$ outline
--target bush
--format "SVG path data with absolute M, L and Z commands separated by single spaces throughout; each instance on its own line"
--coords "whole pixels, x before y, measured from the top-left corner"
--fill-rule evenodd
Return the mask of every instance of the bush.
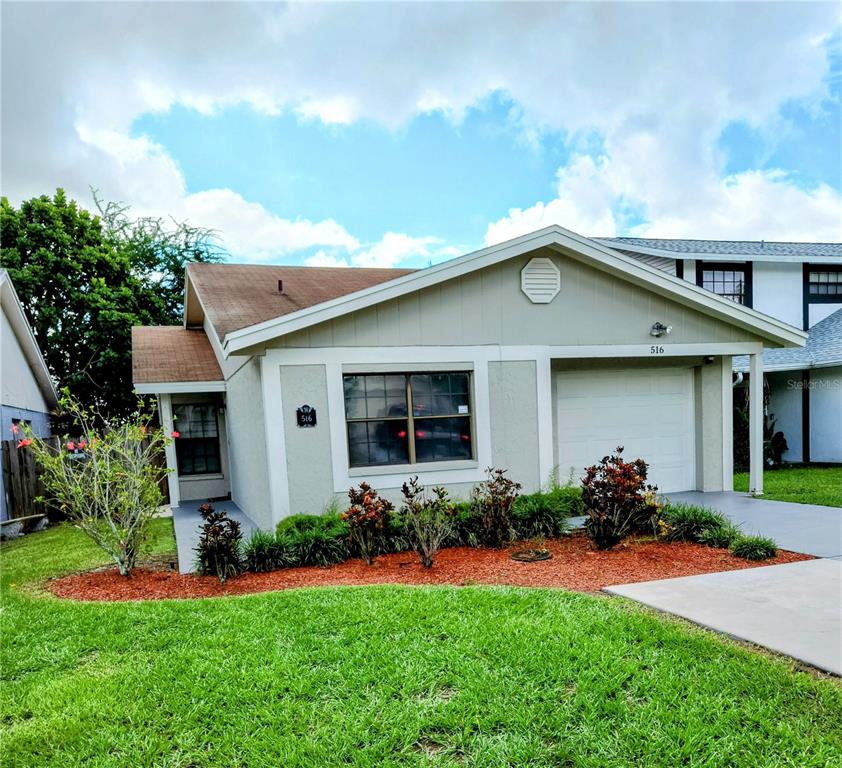
M 471 502 L 481 521 L 479 532 L 480 543 L 494 547 L 501 547 L 513 538 L 514 533 L 511 521 L 512 509 L 518 496 L 521 485 L 505 476 L 506 470 L 489 468 L 486 471 L 487 479 L 473 489 Z
M 735 556 L 752 561 L 759 561 L 774 558 L 777 552 L 777 546 L 775 541 L 770 538 L 758 536 L 752 536 L 740 535 L 731 543 L 730 550 Z
M 464 546 L 475 547 L 479 546 L 482 538 L 482 518 L 477 507 L 472 502 L 454 502 L 453 528 L 445 543 L 445 546 Z
M 718 548 L 728 548 L 741 534 L 738 528 L 729 521 L 725 521 L 717 525 L 706 529 L 699 536 L 699 542 L 708 546 Z
M 276 531 L 276 543 L 279 553 L 279 559 L 285 560 L 285 564 L 303 566 L 308 565 L 327 566 L 342 562 L 350 557 L 349 540 L 349 526 L 337 515 L 296 515 L 280 521 Z
M 660 520 L 667 525 L 662 526 L 663 537 L 670 541 L 685 541 L 700 542 L 706 533 L 720 530 L 732 525 L 724 515 L 708 508 L 685 504 L 665 504 L 660 513 Z
M 519 496 L 512 509 L 512 525 L 516 539 L 528 539 L 536 537 L 557 537 L 566 531 L 568 518 L 581 514 L 583 510 L 581 490 L 574 487 L 554 487 L 548 491 Z
M 243 558 L 245 570 L 256 572 L 270 572 L 296 563 L 290 562 L 289 551 L 278 541 L 276 536 L 268 532 L 256 530 L 243 547 Z
M 348 493 L 350 505 L 346 511 L 341 514 L 341 519 L 349 524 L 350 538 L 356 546 L 358 551 L 368 565 L 372 565 L 374 556 L 378 549 L 378 544 L 393 508 L 391 502 L 380 497 L 378 493 L 368 483 L 362 482 L 358 488 L 351 488 Z
M 623 447 L 619 446 L 614 455 L 606 456 L 596 465 L 586 468 L 586 474 L 582 481 L 582 500 L 588 517 L 584 528 L 599 550 L 611 549 L 633 530 L 640 530 L 650 526 L 654 530 L 659 508 L 656 501 L 656 487 L 646 484 L 648 469 L 646 462 L 639 458 L 632 462 L 626 462 L 622 457 Z
M 432 494 L 428 494 L 415 476 L 402 486 L 402 494 L 404 498 L 404 504 L 402 508 L 403 520 L 413 546 L 424 568 L 431 568 L 435 557 L 443 543 L 447 539 L 454 527 L 453 518 L 455 511 L 444 488 L 436 487 L 432 489 Z
M 35 437 L 29 425 L 12 429 L 19 438 L 17 449 L 34 451 L 46 499 L 67 514 L 72 523 L 90 538 L 112 558 L 123 576 L 129 576 L 146 542 L 148 524 L 163 501 L 159 485 L 167 471 L 154 460 L 170 440 L 158 429 L 151 429 L 151 414 L 135 413 L 130 420 L 120 422 L 103 420 L 90 409 L 86 409 L 65 391 L 56 415 L 71 424 L 76 434 L 73 439 L 66 435 L 57 450 L 48 441 Z
M 216 575 L 223 584 L 229 577 L 238 575 L 242 569 L 242 560 L 240 552 L 242 537 L 240 523 L 229 518 L 225 511 L 217 512 L 210 503 L 201 505 L 199 510 L 204 522 L 202 526 L 198 545 L 196 549 L 198 571 L 204 575 Z

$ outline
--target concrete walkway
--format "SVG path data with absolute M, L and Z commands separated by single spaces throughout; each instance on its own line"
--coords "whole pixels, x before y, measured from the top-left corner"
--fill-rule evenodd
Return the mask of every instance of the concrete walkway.
M 818 559 L 808 561 L 610 587 L 603 591 L 632 599 L 659 610 L 669 612 L 709 628 L 765 647 L 837 675 L 842 675 L 842 561 L 834 559 Z
M 667 494 L 671 501 L 710 507 L 723 513 L 746 533 L 759 534 L 773 538 L 780 548 L 824 558 L 842 558 L 842 508 L 803 504 L 754 498 L 743 493 L 731 492 L 710 493 L 694 492 Z
M 195 571 L 196 549 L 198 543 L 201 526 L 203 522 L 198 509 L 204 500 L 182 501 L 180 506 L 172 509 L 173 521 L 178 553 L 179 573 L 189 573 Z M 257 527 L 248 516 L 244 513 L 231 501 L 212 502 L 217 511 L 226 511 L 229 517 L 240 522 L 244 540 L 248 538 Z

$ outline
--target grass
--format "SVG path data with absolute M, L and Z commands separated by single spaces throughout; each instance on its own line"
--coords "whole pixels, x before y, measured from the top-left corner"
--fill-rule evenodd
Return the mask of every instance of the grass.
M 560 591 L 505 588 L 421 588 L 387 587 L 301 590 L 233 598 L 91 605 L 58 600 L 21 587 L 46 577 L 103 563 L 100 553 L 77 532 L 64 525 L 2 546 L 2 580 L 0 720 L 3 766 L 122 766 L 259 768 L 273 766 L 558 766 L 600 768 L 627 766 L 828 766 L 842 762 L 842 687 L 798 670 L 793 665 L 621 601 Z M 156 521 L 156 549 L 172 547 L 169 521 Z
M 765 471 L 764 476 L 764 491 L 763 498 L 800 503 L 842 507 L 842 467 L 792 467 Z M 747 492 L 749 487 L 749 473 L 736 473 L 734 477 L 734 486 L 736 491 Z

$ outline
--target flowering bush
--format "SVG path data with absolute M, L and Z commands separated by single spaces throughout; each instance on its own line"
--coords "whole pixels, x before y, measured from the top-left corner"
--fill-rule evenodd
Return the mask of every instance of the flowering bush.
M 138 410 L 129 420 L 118 422 L 103 420 L 104 427 L 96 428 L 97 416 L 91 409 L 85 409 L 65 391 L 59 405 L 59 416 L 65 418 L 76 434 L 75 440 L 65 435 L 57 451 L 48 441 L 35 437 L 28 425 L 13 429 L 20 438 L 17 448 L 33 451 L 40 469 L 45 499 L 54 504 L 66 514 L 75 526 L 84 532 L 113 559 L 122 575 L 129 575 L 145 542 L 147 525 L 163 501 L 159 485 L 167 470 L 157 465 L 154 459 L 169 441 L 161 430 L 150 428 L 152 415 Z
M 648 467 L 645 461 L 639 458 L 627 463 L 622 457 L 623 447 L 619 446 L 615 455 L 606 456 L 596 465 L 586 468 L 586 474 L 582 481 L 582 498 L 587 516 L 585 530 L 598 549 L 607 550 L 619 543 L 629 532 L 650 526 L 654 531 L 659 507 L 656 495 L 657 488 L 646 483 Z
M 240 523 L 228 517 L 225 511 L 217 512 L 209 502 L 200 506 L 199 511 L 204 521 L 196 549 L 198 570 L 204 575 L 216 575 L 223 584 L 229 577 L 238 575 L 242 569 L 242 558 L 240 550 L 242 535 Z
M 374 556 L 378 546 L 378 540 L 381 536 L 388 518 L 394 507 L 389 501 L 380 497 L 377 492 L 368 484 L 364 482 L 357 488 L 351 488 L 348 493 L 350 505 L 346 511 L 341 514 L 340 518 L 348 523 L 350 530 L 350 538 L 356 545 L 361 555 L 368 565 L 372 565 Z
M 512 523 L 512 510 L 522 485 L 504 476 L 507 470 L 487 468 L 487 479 L 473 489 L 471 499 L 472 506 L 481 520 L 481 527 L 479 531 L 480 543 L 498 548 L 512 539 L 514 534 Z
M 444 541 L 449 537 L 454 527 L 455 506 L 451 503 L 445 488 L 439 487 L 432 488 L 432 495 L 428 494 L 415 476 L 402 486 L 404 501 L 402 511 L 407 532 L 424 568 L 431 568 L 435 557 Z

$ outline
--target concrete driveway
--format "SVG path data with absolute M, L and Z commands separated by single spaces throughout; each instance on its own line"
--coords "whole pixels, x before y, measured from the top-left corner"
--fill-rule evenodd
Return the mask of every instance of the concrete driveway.
M 793 563 L 609 587 L 603 591 L 635 600 L 653 608 L 680 616 L 703 626 L 765 647 L 837 675 L 842 675 L 842 560 L 817 559 Z
M 753 498 L 741 493 L 713 493 L 687 492 L 668 495 L 670 500 L 709 507 L 721 512 L 745 532 L 772 537 L 781 548 L 814 556 L 821 559 L 725 572 L 608 587 L 604 591 L 629 598 L 661 611 L 669 612 L 709 628 L 765 647 L 837 675 L 842 675 L 842 509 Z
M 824 558 L 842 558 L 842 508 L 784 502 L 750 497 L 743 493 L 729 492 L 713 493 L 686 492 L 667 495 L 671 501 L 710 507 L 723 513 L 746 533 L 759 534 L 773 538 L 780 548 Z

